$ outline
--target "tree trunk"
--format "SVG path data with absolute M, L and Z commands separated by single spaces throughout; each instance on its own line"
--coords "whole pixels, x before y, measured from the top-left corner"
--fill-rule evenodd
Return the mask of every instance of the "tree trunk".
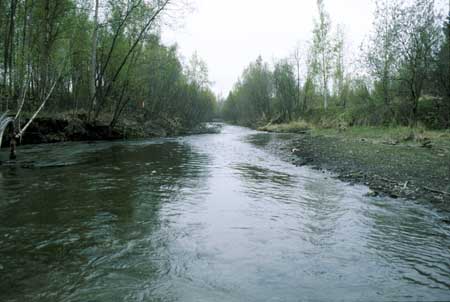
M 295 107 L 299 108 L 301 105 L 301 91 L 300 74 L 300 61 L 298 58 L 297 63 L 297 106 Z
M 125 56 L 122 60 L 114 74 L 112 78 L 106 87 L 105 91 L 102 95 L 100 102 L 95 110 L 93 120 L 96 121 L 102 109 L 109 94 L 120 74 L 122 70 L 134 52 L 136 48 L 142 40 L 145 34 L 158 16 L 164 10 L 171 0 L 164 0 L 149 19 L 140 30 L 138 35 Z
M 323 71 L 322 69 L 323 83 L 323 95 L 324 105 L 324 109 L 327 110 L 328 106 L 328 90 L 327 75 L 327 71 L 325 54 L 325 49 L 323 49 L 322 58 L 322 65 Z
M 10 144 L 10 157 L 9 155 L 10 160 L 16 160 L 17 156 L 16 155 L 16 148 L 17 142 L 15 136 L 15 131 L 11 137 Z
M 93 23 L 94 28 L 93 29 L 91 49 L 91 59 L 90 82 L 90 101 L 91 99 L 89 115 L 96 103 L 96 79 L 97 75 L 96 71 L 97 65 L 97 51 L 98 29 L 98 16 L 99 4 L 99 0 L 95 0 L 94 25 Z

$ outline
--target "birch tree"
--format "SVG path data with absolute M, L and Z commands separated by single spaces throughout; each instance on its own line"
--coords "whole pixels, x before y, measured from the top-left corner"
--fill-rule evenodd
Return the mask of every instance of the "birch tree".
M 328 107 L 329 89 L 329 83 L 332 64 L 333 56 L 333 50 L 331 32 L 331 22 L 330 17 L 325 8 L 324 0 L 317 0 L 317 6 L 319 15 L 318 20 L 315 20 L 313 34 L 313 47 L 315 55 L 315 66 L 317 70 L 317 77 L 318 75 L 323 101 L 323 107 L 326 111 Z
M 441 17 L 436 13 L 435 0 L 415 0 L 413 4 L 401 8 L 400 11 L 398 25 L 398 37 L 396 45 L 396 52 L 400 58 L 397 65 L 398 71 L 398 78 L 402 88 L 406 94 L 410 110 L 410 124 L 415 125 L 417 122 L 419 106 L 419 101 L 422 95 L 426 82 L 430 77 L 434 55 L 438 50 L 442 42 L 442 34 L 440 24 Z
M 292 59 L 295 70 L 296 78 L 296 99 L 295 106 L 297 109 L 301 109 L 301 89 L 302 91 L 301 82 L 301 75 L 302 69 L 301 71 L 302 59 L 302 53 L 300 43 L 294 50 L 293 54 L 292 55 Z
M 334 52 L 335 56 L 334 57 L 333 80 L 333 84 L 334 94 L 340 104 L 345 108 L 346 106 L 346 100 L 344 96 L 344 91 L 345 69 L 345 37 L 344 30 L 342 26 L 338 26 L 336 30 L 334 41 Z
M 365 59 L 368 69 L 372 75 L 376 82 L 376 86 L 381 90 L 383 101 L 386 107 L 391 106 L 393 90 L 392 90 L 395 71 L 395 62 L 398 57 L 396 52 L 396 48 L 398 27 L 398 18 L 400 17 L 399 2 L 390 0 L 377 0 L 374 18 L 373 31 L 370 36 L 368 51 Z
M 273 74 L 275 90 L 275 94 L 282 120 L 287 122 L 291 121 L 292 117 L 293 110 L 296 102 L 298 91 L 296 85 L 296 80 L 292 66 L 286 61 L 279 61 L 275 66 L 274 72 Z
M 92 35 L 91 54 L 90 78 L 90 97 L 94 106 L 96 102 L 96 91 L 97 69 L 97 51 L 98 29 L 98 24 L 99 4 L 99 0 L 95 0 L 94 10 L 93 29 Z

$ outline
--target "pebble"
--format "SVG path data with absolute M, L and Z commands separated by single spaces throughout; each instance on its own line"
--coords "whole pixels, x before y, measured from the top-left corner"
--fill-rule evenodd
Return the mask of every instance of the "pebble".
M 365 195 L 371 197 L 375 197 L 379 196 L 379 193 L 375 191 L 370 191 Z

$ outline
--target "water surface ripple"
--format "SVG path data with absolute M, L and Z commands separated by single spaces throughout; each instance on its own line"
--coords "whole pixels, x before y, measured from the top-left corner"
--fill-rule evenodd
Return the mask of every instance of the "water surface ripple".
M 0 171 L 0 301 L 297 301 L 450 301 L 450 225 L 443 222 L 450 214 L 426 204 L 409 201 L 366 197 L 367 188 L 343 183 L 326 174 L 303 167 L 297 168 L 261 148 L 277 138 L 272 134 L 263 134 L 239 127 L 225 126 L 220 134 L 126 142 L 83 144 L 67 144 L 27 147 L 20 150 L 20 156 L 39 164 L 33 169 L 2 167 Z

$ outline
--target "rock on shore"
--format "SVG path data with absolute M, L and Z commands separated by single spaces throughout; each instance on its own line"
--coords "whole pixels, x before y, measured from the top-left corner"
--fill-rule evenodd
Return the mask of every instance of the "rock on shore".
M 367 185 L 371 190 L 369 194 L 373 196 L 385 195 L 395 198 L 404 198 L 412 200 L 423 200 L 441 204 L 445 209 L 450 209 L 450 152 L 437 148 L 432 149 L 408 145 L 390 145 L 374 143 L 366 140 L 345 138 L 338 135 L 334 136 L 315 135 L 308 133 L 306 134 L 270 134 L 274 136 L 270 143 L 263 147 L 279 154 L 287 160 L 298 166 L 308 165 L 316 169 L 324 169 L 335 173 L 337 178 L 349 182 Z

